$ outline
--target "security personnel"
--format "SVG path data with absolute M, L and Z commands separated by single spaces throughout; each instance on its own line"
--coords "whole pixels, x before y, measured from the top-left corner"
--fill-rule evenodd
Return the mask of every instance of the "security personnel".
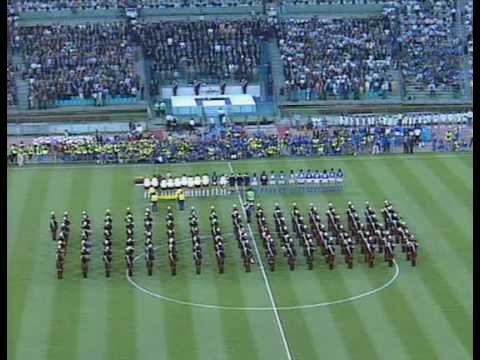
M 179 207 L 180 210 L 183 211 L 185 206 L 185 195 L 183 189 L 178 189 L 176 194 L 177 200 Z

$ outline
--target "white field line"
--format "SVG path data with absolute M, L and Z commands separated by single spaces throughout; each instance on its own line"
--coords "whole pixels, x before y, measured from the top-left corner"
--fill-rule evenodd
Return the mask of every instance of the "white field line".
M 132 278 L 128 276 L 128 271 L 126 271 L 126 275 L 127 279 L 135 288 L 148 295 L 161 300 L 177 304 L 207 309 L 237 311 L 273 311 L 274 307 L 242 307 L 222 305 L 198 303 L 181 300 L 169 297 L 149 290 L 136 283 Z M 399 275 L 400 271 L 398 264 L 394 262 L 396 269 L 394 276 L 386 283 L 379 287 L 351 297 L 327 302 L 312 304 L 285 306 L 277 306 L 275 310 L 282 311 L 304 310 L 352 302 L 375 294 L 385 289 L 395 282 Z M 144 255 L 142 253 L 136 257 L 134 261 L 136 261 Z M 157 249 L 161 246 L 159 246 L 154 249 Z
M 393 160 L 398 159 L 420 160 L 425 159 L 455 159 L 461 157 L 471 156 L 472 152 L 466 152 L 447 155 L 433 155 L 433 153 L 429 153 L 425 155 L 419 153 L 412 155 L 394 155 L 396 154 L 370 156 L 370 155 L 357 157 L 353 156 L 323 157 L 285 157 L 270 159 L 271 160 L 244 159 L 236 160 L 239 162 L 252 161 L 253 164 L 271 164 L 277 160 L 284 160 L 288 162 L 293 162 L 316 161 L 320 162 L 333 161 L 357 161 L 384 160 L 389 158 Z M 156 168 L 160 167 L 195 166 L 204 166 L 207 164 L 218 164 L 227 162 L 227 160 L 217 160 L 213 161 L 209 160 L 207 161 L 172 163 L 150 164 L 116 164 L 98 165 L 88 164 L 84 165 L 80 164 L 76 165 L 62 165 L 62 163 L 41 165 L 27 165 L 23 167 L 8 167 L 8 171 L 21 171 L 43 169 L 88 169 L 95 168 L 99 169 L 125 167 L 151 167 Z
M 275 300 L 272 293 L 269 281 L 266 274 L 261 256 L 257 246 L 253 232 L 251 228 L 250 224 L 246 223 L 254 246 L 261 272 L 263 276 L 267 290 L 272 306 L 273 310 L 281 336 L 284 347 L 285 348 L 288 360 L 292 360 L 293 358 L 286 337 L 279 315 Z M 246 219 L 246 212 L 242 197 L 238 192 L 238 197 Z M 233 168 L 231 162 L 228 162 L 229 169 L 233 174 Z M 235 185 L 237 190 L 239 186 Z

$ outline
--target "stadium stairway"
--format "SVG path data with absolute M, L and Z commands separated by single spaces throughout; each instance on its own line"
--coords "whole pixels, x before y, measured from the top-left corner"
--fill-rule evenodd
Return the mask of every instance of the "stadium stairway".
M 22 80 L 17 74 L 15 81 L 17 92 L 18 101 L 18 105 L 19 109 L 23 110 L 27 110 L 28 108 L 28 83 L 26 80 Z
M 15 84 L 17 92 L 18 104 L 18 109 L 23 110 L 28 110 L 28 80 L 22 80 L 21 71 L 17 71 L 15 77 Z M 18 51 L 13 51 L 11 59 L 13 64 L 18 68 L 16 69 L 22 69 L 23 67 L 22 57 L 20 55 Z
M 281 58 L 280 50 L 278 46 L 278 41 L 275 35 L 274 37 L 269 40 L 267 46 L 269 53 L 271 57 L 271 61 L 273 84 L 273 90 L 274 98 L 280 100 L 280 88 L 285 84 L 285 79 L 283 69 L 283 62 Z
M 146 70 L 148 69 L 143 52 L 142 46 L 137 46 L 135 53 L 135 61 L 134 68 L 136 72 L 140 77 L 140 86 L 144 85 L 144 97 L 142 100 L 150 101 L 150 72 Z

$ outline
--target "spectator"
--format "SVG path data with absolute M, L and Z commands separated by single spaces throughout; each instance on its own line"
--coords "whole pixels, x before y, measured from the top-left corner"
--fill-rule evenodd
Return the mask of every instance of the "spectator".
M 265 34 L 268 25 L 264 21 L 256 20 L 203 21 L 179 22 L 170 21 L 157 23 L 144 24 L 136 28 L 137 37 L 141 39 L 145 53 L 152 58 L 151 72 L 153 78 L 159 81 L 169 81 L 182 78 L 190 81 L 195 78 L 217 82 L 222 79 L 231 78 L 239 81 L 243 78 L 251 79 L 258 78 L 258 67 L 260 63 L 260 48 L 258 39 Z
M 460 86 L 461 44 L 456 33 L 452 15 L 455 10 L 456 0 L 404 0 L 396 4 L 398 11 L 401 29 L 398 41 L 401 46 L 401 53 L 400 68 L 407 84 L 412 84 L 417 90 L 422 91 L 428 89 L 431 94 L 435 94 L 437 90 L 450 91 Z
M 375 93 L 380 94 L 391 91 L 391 78 L 390 73 L 395 64 L 390 51 L 391 44 L 394 40 L 388 17 L 383 17 L 367 18 L 338 19 L 328 20 L 316 18 L 302 19 L 295 18 L 280 20 L 276 25 L 276 30 L 283 61 L 286 81 L 285 87 L 289 100 L 312 100 L 325 99 L 329 96 L 338 99 L 348 99 L 355 94 Z
M 93 24 L 69 26 L 61 25 L 26 27 L 20 28 L 19 33 L 22 44 L 25 67 L 23 71 L 23 77 L 29 80 L 29 92 L 35 103 L 39 103 L 39 108 L 45 108 L 51 105 L 55 100 L 75 98 L 86 99 L 94 99 L 97 106 L 104 105 L 108 96 L 135 97 L 139 84 L 139 77 L 134 70 L 133 46 L 129 39 L 129 31 L 125 24 L 118 23 Z
M 436 151 L 468 150 L 473 142 L 473 130 L 471 126 L 452 126 L 453 123 L 463 124 L 466 114 L 442 114 L 408 115 L 404 116 L 405 124 L 400 126 L 396 125 L 397 115 L 363 117 L 366 121 L 359 126 L 355 121 L 356 116 L 345 116 L 341 119 L 345 125 L 341 126 L 331 126 L 315 130 L 299 131 L 292 129 L 284 136 L 259 130 L 245 134 L 245 129 L 238 127 L 230 127 L 219 132 L 215 129 L 200 137 L 195 134 L 188 136 L 184 133 L 170 134 L 167 139 L 160 140 L 141 131 L 136 131 L 126 135 L 103 135 L 101 140 L 95 136 L 57 136 L 37 138 L 31 145 L 12 145 L 8 152 L 8 158 L 11 163 L 18 163 L 17 154 L 21 153 L 35 159 L 54 154 L 61 160 L 102 160 L 102 162 L 141 162 L 162 161 L 167 162 L 262 157 L 269 157 L 279 155 L 300 156 L 350 154 L 363 153 L 380 153 L 400 150 L 403 143 L 404 153 L 412 153 L 415 145 L 422 143 L 424 148 Z M 413 123 L 418 123 L 414 128 Z

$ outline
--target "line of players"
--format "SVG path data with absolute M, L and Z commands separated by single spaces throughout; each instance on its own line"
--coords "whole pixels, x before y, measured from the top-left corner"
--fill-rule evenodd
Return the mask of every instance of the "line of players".
M 237 173 L 226 174 L 217 175 L 215 171 L 211 176 L 207 174 L 191 176 L 184 175 L 180 177 L 173 177 L 168 173 L 163 177 L 154 175 L 152 178 L 144 177 L 143 184 L 145 190 L 144 197 L 148 198 L 148 190 L 152 187 L 157 190 L 160 189 L 160 195 L 174 195 L 176 190 L 181 188 L 186 189 L 186 195 L 199 197 L 218 196 L 222 196 L 227 195 L 235 191 L 237 187 L 241 189 L 245 187 L 251 187 L 260 192 L 283 192 L 287 191 L 287 187 L 292 191 L 305 191 L 310 192 L 320 191 L 325 188 L 336 190 L 340 190 L 343 186 L 344 174 L 340 168 L 336 172 L 333 168 L 329 171 L 325 170 L 290 170 L 289 175 L 282 170 L 278 172 L 272 171 L 269 175 L 265 170 L 259 174 Z

